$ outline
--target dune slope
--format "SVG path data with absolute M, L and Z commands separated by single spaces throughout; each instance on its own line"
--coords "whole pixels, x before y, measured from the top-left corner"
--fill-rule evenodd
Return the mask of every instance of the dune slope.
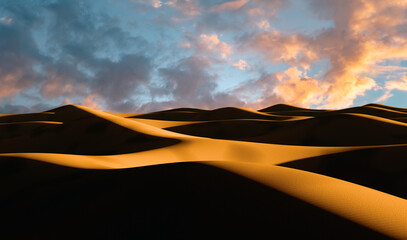
M 407 110 L 375 104 L 340 110 L 315 110 L 280 104 L 258 111 L 232 107 L 210 110 L 184 108 L 144 114 L 119 114 L 100 111 L 77 105 L 69 105 L 39 113 L 0 116 L 0 214 L 2 223 L 0 228 L 5 236 L 17 237 L 68 238 L 80 235 L 105 239 L 120 238 L 177 238 L 242 237 L 285 236 L 289 238 L 313 237 L 319 239 L 366 239 L 407 238 L 407 178 L 407 125 L 405 121 Z

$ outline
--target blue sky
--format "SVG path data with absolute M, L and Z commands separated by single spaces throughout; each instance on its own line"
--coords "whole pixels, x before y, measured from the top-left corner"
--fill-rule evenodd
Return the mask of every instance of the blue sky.
M 0 113 L 20 113 L 45 110 L 65 104 L 79 104 L 103 110 L 119 112 L 146 112 L 179 107 L 191 107 L 209 109 L 230 106 L 258 109 L 279 103 L 286 103 L 304 107 L 337 109 L 375 102 L 407 108 L 407 0 L 398 1 L 360 0 L 234 0 L 230 1 L 218 0 L 101 0 L 97 1 L 63 0 L 4 0 L 0 4 Z

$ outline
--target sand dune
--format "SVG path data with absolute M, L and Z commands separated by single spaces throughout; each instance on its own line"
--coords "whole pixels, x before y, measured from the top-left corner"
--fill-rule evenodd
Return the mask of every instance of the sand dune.
M 407 110 L 376 104 L 340 110 L 315 110 L 281 104 L 257 111 L 231 107 L 212 110 L 183 108 L 143 114 L 119 114 L 100 111 L 77 105 L 69 105 L 39 113 L 0 116 L 0 187 L 0 214 L 3 220 L 0 229 L 11 236 L 56 238 L 70 238 L 78 234 L 103 238 L 192 238 L 208 238 L 215 234 L 219 237 L 259 237 L 265 234 L 285 234 L 288 239 L 304 237 L 349 239 L 407 238 L 407 165 L 404 160 L 407 153 Z M 60 235 L 69 229 L 72 234 Z
M 274 121 L 242 120 L 216 121 L 188 124 L 167 128 L 171 131 L 197 136 L 244 141 L 268 143 L 310 146 L 357 146 L 376 145 L 399 144 L 406 143 L 407 129 L 407 124 L 402 122 L 375 116 L 365 114 L 345 113 L 338 113 L 333 115 L 301 119 L 294 121 Z
M 237 119 L 257 119 L 280 120 L 284 120 L 289 119 L 289 117 L 279 116 L 265 113 L 242 108 L 232 107 L 227 107 L 213 110 L 202 110 L 180 109 L 170 110 L 152 113 L 140 114 L 133 117 L 139 118 L 152 119 L 162 120 L 185 121 L 205 121 L 214 120 Z

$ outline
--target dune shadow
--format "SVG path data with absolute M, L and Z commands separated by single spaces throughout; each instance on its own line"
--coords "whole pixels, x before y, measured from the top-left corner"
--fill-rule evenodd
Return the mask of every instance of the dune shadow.
M 215 167 L 196 163 L 185 163 L 169 164 L 118 170 L 88 170 L 72 168 L 18 158 L 0 158 L 1 175 L 0 188 L 5 190 L 0 193 L 0 228 L 3 236 L 49 239 L 70 239 L 76 236 L 87 238 L 110 239 L 169 239 L 248 238 L 252 239 L 282 237 L 292 239 L 311 237 L 318 239 L 386 239 L 385 236 L 285 194 L 243 177 Z
M 325 175 L 355 183 L 394 195 L 403 198 L 407 199 L 407 146 L 395 146 L 390 147 L 366 149 L 326 155 L 298 160 L 281 164 L 283 166 L 308 171 Z

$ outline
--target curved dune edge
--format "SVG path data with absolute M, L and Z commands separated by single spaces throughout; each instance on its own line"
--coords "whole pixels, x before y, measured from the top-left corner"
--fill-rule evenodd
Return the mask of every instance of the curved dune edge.
M 71 167 L 89 169 L 115 169 L 139 167 L 161 164 L 181 162 L 206 161 L 233 161 L 252 162 L 276 165 L 296 160 L 329 154 L 338 153 L 360 149 L 366 147 L 310 147 L 270 144 L 241 142 L 228 140 L 220 140 L 201 138 L 182 142 L 168 147 L 139 152 L 113 155 L 81 155 L 69 154 L 47 153 L 1 153 L 0 157 L 18 157 L 46 162 Z
M 355 222 L 396 239 L 407 239 L 407 200 L 353 183 L 322 175 L 305 171 L 277 166 L 239 162 L 230 162 L 214 161 L 205 163 L 233 172 L 264 184 L 285 193 Z
M 22 122 L 12 122 L 0 123 L 0 125 L 4 125 L 21 124 L 55 124 L 60 125 L 58 124 L 63 124 L 62 122 L 52 121 L 26 121 Z

